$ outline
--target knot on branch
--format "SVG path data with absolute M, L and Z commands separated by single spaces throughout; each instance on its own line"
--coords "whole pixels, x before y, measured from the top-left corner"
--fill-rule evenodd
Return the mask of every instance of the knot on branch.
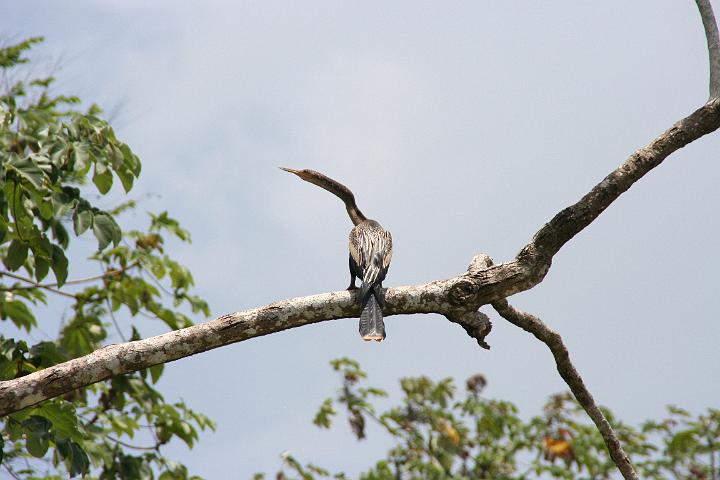
M 481 271 L 486 269 L 494 265 L 492 258 L 486 254 L 481 253 L 474 256 L 471 261 L 467 271 L 471 275 L 475 275 Z
M 468 274 L 464 278 L 460 278 L 455 284 L 451 286 L 448 294 L 450 303 L 454 305 L 466 308 L 472 304 L 480 289 L 480 285 L 473 277 L 494 264 L 492 260 L 488 255 L 480 253 L 473 257 L 467 270 Z
M 460 306 L 465 305 L 472 300 L 477 293 L 479 289 L 478 285 L 471 281 L 472 280 L 461 279 L 454 284 L 450 289 L 449 294 L 449 301 L 454 305 Z
M 485 349 L 490 349 L 489 345 L 485 340 L 486 336 L 491 332 L 492 324 L 488 316 L 479 311 L 472 311 L 457 315 L 448 315 L 447 317 L 450 321 L 458 324 L 463 327 L 467 334 L 476 340 L 479 346 Z

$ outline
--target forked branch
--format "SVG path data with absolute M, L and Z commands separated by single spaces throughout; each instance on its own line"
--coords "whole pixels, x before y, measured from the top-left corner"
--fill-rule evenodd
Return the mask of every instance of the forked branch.
M 474 263 L 468 271 L 456 277 L 420 285 L 392 288 L 386 291 L 386 315 L 422 313 L 438 313 L 457 320 L 480 307 L 533 287 L 542 281 L 551 264 L 552 258 L 566 242 L 588 225 L 637 180 L 660 163 L 673 152 L 706 134 L 720 128 L 720 99 L 713 99 L 698 110 L 678 122 L 648 145 L 638 150 L 622 165 L 597 185 L 577 203 L 563 210 L 537 232 L 533 240 L 523 248 L 515 259 L 501 264 L 482 267 Z M 93 353 L 16 379 L 0 382 L 0 416 L 108 378 L 115 375 L 139 370 L 247 339 L 317 322 L 358 316 L 357 305 L 352 293 L 342 291 L 282 301 L 257 309 L 225 315 L 213 321 L 143 340 L 108 346 Z

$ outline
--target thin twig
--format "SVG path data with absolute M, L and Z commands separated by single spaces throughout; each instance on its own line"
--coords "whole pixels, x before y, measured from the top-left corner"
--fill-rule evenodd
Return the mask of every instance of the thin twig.
M 32 280 L 6 271 L 0 272 L 0 276 L 7 276 L 11 278 L 31 284 L 33 287 L 31 288 L 41 288 L 63 296 L 79 300 L 81 296 L 74 294 L 68 293 L 48 286 L 44 286 Z M 5 289 L 8 290 L 13 290 L 11 289 Z
M 710 98 L 715 98 L 720 97 L 720 36 L 710 0 L 696 0 L 697 7 L 701 16 L 707 42 L 708 45 L 710 78 L 709 82 Z
M 569 387 L 577 400 L 598 428 L 604 440 L 613 461 L 625 479 L 631 479 L 635 480 L 639 478 L 612 427 L 598 407 L 580 375 L 570 359 L 569 353 L 560 335 L 549 327 L 537 317 L 513 307 L 504 299 L 491 303 L 495 310 L 504 318 L 515 325 L 532 334 L 539 340 L 546 344 L 554 356 L 558 371 Z
M 18 476 L 10 466 L 5 462 L 4 461 L 3 466 L 12 477 L 17 480 L 22 480 L 20 476 Z
M 146 450 L 157 451 L 158 449 L 158 445 L 151 447 L 145 447 L 132 445 L 122 441 L 109 435 L 105 435 L 106 438 L 114 442 L 127 448 L 138 450 Z
M 107 271 L 102 274 L 90 277 L 66 281 L 63 285 L 72 285 L 84 283 L 102 279 L 111 276 L 119 274 L 129 270 L 139 265 L 141 261 L 135 260 L 126 266 L 121 268 Z M 15 290 L 22 289 L 49 288 L 58 286 L 58 282 L 41 284 L 27 279 L 21 279 L 32 284 L 31 286 L 20 287 L 14 288 Z M 12 276 L 7 272 L 2 271 L 0 275 L 5 275 Z
M 99 275 L 80 279 L 72 280 L 65 282 L 65 285 L 70 285 L 84 283 L 105 278 L 111 276 L 117 275 L 127 271 L 135 267 L 140 265 L 140 260 L 135 260 L 129 264 L 124 267 L 117 269 L 109 270 Z M 57 282 L 53 284 L 45 284 L 42 286 L 57 286 Z
M 155 275 L 142 265 L 140 265 L 140 270 L 141 274 L 146 273 L 152 282 L 154 282 L 159 289 L 168 295 L 174 296 L 174 293 L 168 290 L 158 279 Z
M 127 342 L 127 339 L 120 328 L 119 324 L 114 314 L 110 300 L 106 296 L 105 300 L 108 310 L 108 312 L 114 325 L 117 332 L 123 341 L 123 342 Z

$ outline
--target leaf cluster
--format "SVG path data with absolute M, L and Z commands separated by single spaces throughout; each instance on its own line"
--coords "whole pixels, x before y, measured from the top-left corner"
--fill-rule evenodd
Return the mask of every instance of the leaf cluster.
M 190 236 L 168 213 L 150 214 L 147 230 L 121 230 L 119 216 L 137 207 L 132 199 L 114 208 L 101 208 L 97 203 L 118 181 L 124 193 L 130 191 L 141 172 L 140 160 L 128 145 L 119 140 L 96 106 L 80 112 L 78 98 L 52 94 L 53 77 L 14 81 L 29 49 L 42 39 L 34 38 L 0 49 L 0 72 L 6 88 L 0 95 L 0 256 L 5 269 L 0 269 L 0 320 L 13 323 L 18 333 L 14 338 L 0 335 L 0 381 L 16 378 L 92 352 L 117 335 L 124 340 L 140 340 L 139 321 L 159 321 L 171 330 L 192 325 L 191 315 L 210 316 L 207 302 L 192 293 L 194 282 L 191 272 L 166 252 L 166 240 L 169 236 L 188 243 Z M 169 480 L 193 478 L 185 466 L 163 456 L 162 447 L 177 438 L 192 449 L 201 430 L 215 428 L 211 420 L 180 402 L 167 402 L 157 388 L 163 372 L 162 364 L 137 373 L 118 376 L 10 415 L 0 420 L 0 473 L 24 479 L 83 477 Z M 61 301 L 65 315 L 56 336 L 35 340 L 46 335 L 38 327 L 37 313 Z M 97 246 L 86 259 L 68 254 L 71 239 L 91 233 Z M 99 275 L 70 281 L 68 271 L 84 261 L 97 266 Z
M 362 384 L 367 375 L 354 360 L 343 358 L 331 362 L 332 368 L 340 374 L 341 386 L 336 396 L 324 400 L 313 422 L 321 428 L 328 428 L 343 409 L 353 433 L 358 440 L 365 439 L 365 422 L 373 422 L 392 439 L 393 445 L 384 457 L 359 476 L 365 480 L 429 479 L 499 479 L 516 480 L 536 478 L 573 479 L 618 479 L 618 472 L 606 449 L 601 435 L 569 392 L 551 396 L 541 414 L 526 420 L 520 417 L 516 406 L 510 402 L 486 398 L 482 394 L 487 382 L 482 375 L 474 375 L 466 381 L 464 392 L 460 392 L 453 380 L 448 378 L 436 381 L 424 376 L 400 379 L 402 396 L 395 405 L 379 413 L 373 404 L 387 393 Z M 618 421 L 608 409 L 604 412 L 637 468 L 641 479 L 712 479 L 720 476 L 720 412 L 712 409 L 696 417 L 679 408 L 669 407 L 669 418 L 634 428 Z M 304 465 L 288 453 L 284 453 L 284 467 L 275 477 L 285 479 L 347 478 L 343 472 L 334 474 L 314 465 Z

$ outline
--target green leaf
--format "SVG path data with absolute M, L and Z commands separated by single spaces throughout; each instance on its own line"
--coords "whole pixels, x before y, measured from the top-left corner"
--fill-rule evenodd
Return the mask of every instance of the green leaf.
M 52 231 L 53 237 L 62 248 L 67 248 L 69 244 L 69 236 L 67 231 L 63 224 L 59 222 L 55 222 L 52 226 Z
M 6 237 L 8 232 L 7 225 L 6 221 L 5 220 L 1 215 L 0 218 L 0 244 L 4 243 Z
M 57 450 L 64 462 L 70 477 L 87 474 L 90 466 L 90 463 L 86 452 L 79 443 L 72 441 L 59 441 L 57 444 Z M 120 477 L 124 479 L 128 477 Z
M 77 207 L 75 211 L 73 218 L 73 222 L 74 230 L 77 236 L 79 236 L 87 230 L 93 223 L 93 213 L 88 209 L 81 209 L 81 207 Z
M 112 172 L 101 162 L 96 162 L 94 172 L 92 179 L 93 183 L 95 184 L 99 192 L 104 195 L 110 190 L 112 186 L 113 180 Z
M 39 200 L 41 201 L 35 202 L 41 217 L 45 220 L 49 220 L 53 218 L 53 208 L 51 203 L 42 199 Z
M 53 432 L 58 436 L 71 439 L 77 441 L 82 441 L 82 435 L 78 429 L 77 424 L 77 419 L 74 408 L 68 403 L 60 401 L 61 402 L 46 402 L 35 408 L 34 413 L 43 417 L 51 422 Z
M 669 452 L 673 455 L 683 455 L 697 448 L 698 444 L 697 436 L 698 432 L 694 429 L 689 429 L 678 432 L 674 435 L 669 443 L 668 448 Z
M 47 275 L 49 271 L 49 263 L 45 258 L 38 256 L 34 256 L 35 272 L 35 277 L 38 282 L 42 281 Z
M 35 457 L 40 458 L 44 457 L 49 447 L 49 442 L 46 436 L 34 433 L 28 433 L 26 439 L 26 448 L 29 453 Z
M 26 63 L 30 60 L 21 56 L 24 51 L 30 49 L 33 44 L 40 43 L 44 40 L 43 37 L 32 37 L 22 41 L 20 43 L 0 48 L 0 67 L 7 68 L 14 66 L 18 64 Z
M 11 155 L 7 166 L 8 170 L 11 170 L 15 172 L 22 178 L 26 180 L 36 188 L 39 189 L 43 187 L 44 180 L 46 179 L 45 173 L 29 158 L 20 159 L 16 154 Z
M 8 249 L 7 256 L 3 258 L 3 262 L 9 271 L 14 271 L 20 268 L 24 263 L 27 257 L 28 251 L 28 246 L 25 242 L 15 239 L 11 243 Z
M 28 431 L 36 432 L 41 433 L 48 433 L 51 426 L 50 422 L 46 419 L 41 416 L 35 415 L 28 415 L 26 419 L 23 420 L 23 427 Z
M 44 235 L 40 235 L 30 239 L 30 246 L 33 253 L 34 257 L 41 257 L 44 259 L 49 261 L 52 257 L 52 245 L 48 238 Z
M 51 201 L 53 208 L 53 217 L 58 220 L 70 211 L 73 207 L 76 201 L 75 199 L 65 192 L 53 192 L 51 195 Z
M 90 153 L 84 145 L 77 142 L 73 144 L 73 153 L 74 169 L 78 172 L 83 176 L 86 174 L 90 167 L 91 162 L 90 159 Z M 68 127 L 72 133 L 71 127 Z
M 99 213 L 94 216 L 93 228 L 93 232 L 98 241 L 98 250 L 101 251 L 105 249 L 112 241 L 116 247 L 121 239 L 121 231 L 119 227 L 112 217 L 105 213 Z
M 67 356 L 59 350 L 55 342 L 48 341 L 44 341 L 35 345 L 30 349 L 31 359 L 32 363 L 38 365 L 39 368 L 46 368 L 63 362 L 68 360 Z
M 47 452 L 49 445 L 49 431 L 51 424 L 48 420 L 40 416 L 32 415 L 22 422 L 22 426 L 26 433 L 26 448 L 29 453 L 35 457 L 42 458 Z
M 161 376 L 164 369 L 164 364 L 159 364 L 154 366 L 153 366 L 148 369 L 150 373 L 153 385 L 154 383 L 155 385 Z
M 126 193 L 132 189 L 134 180 L 134 176 L 132 172 L 123 166 L 122 166 L 116 170 L 116 173 L 120 179 L 124 189 Z
M 19 300 L 13 300 L 2 304 L 3 316 L 7 315 L 17 327 L 24 328 L 28 331 L 37 324 L 36 319 L 25 303 Z
M 59 287 L 61 287 L 65 282 L 67 278 L 68 270 L 68 260 L 65 255 L 63 249 L 58 246 L 53 244 L 52 247 L 52 269 L 54 273 Z
M 158 215 L 150 214 L 152 219 L 150 230 L 153 231 L 158 231 L 165 229 L 174 234 L 179 238 L 184 241 L 190 242 L 191 240 L 190 233 L 186 230 L 180 227 L 178 221 L 170 217 L 169 216 L 167 210 Z
M 334 409 L 332 399 L 328 398 L 323 403 L 320 407 L 313 421 L 316 426 L 323 428 L 330 428 L 332 421 L 333 416 L 337 415 L 337 411 Z
M 124 165 L 132 171 L 137 178 L 140 174 L 141 170 L 141 164 L 139 158 L 131 151 L 130 147 L 126 144 L 122 144 L 120 148 L 123 154 L 124 160 Z

